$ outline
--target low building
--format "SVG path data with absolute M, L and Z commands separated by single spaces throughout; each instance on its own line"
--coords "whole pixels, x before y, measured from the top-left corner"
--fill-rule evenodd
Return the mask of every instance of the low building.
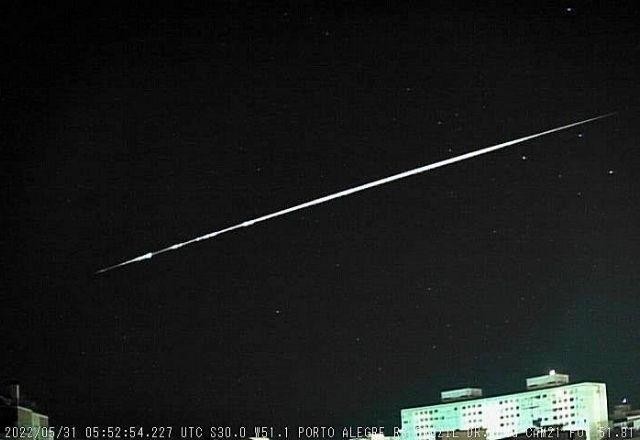
M 634 409 L 627 399 L 623 399 L 621 403 L 615 405 L 609 416 L 611 428 L 619 428 L 620 432 L 619 434 L 626 436 L 627 433 L 631 433 L 637 437 L 640 437 L 640 409 Z

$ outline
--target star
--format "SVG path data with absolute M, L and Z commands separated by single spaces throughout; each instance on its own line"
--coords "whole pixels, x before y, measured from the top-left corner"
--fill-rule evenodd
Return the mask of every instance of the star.
M 521 158 L 522 160 L 526 160 L 527 158 L 526 154 L 525 156 L 524 154 Z
M 608 174 L 611 175 L 615 174 L 614 173 L 614 170 L 610 169 L 609 171 L 608 169 Z

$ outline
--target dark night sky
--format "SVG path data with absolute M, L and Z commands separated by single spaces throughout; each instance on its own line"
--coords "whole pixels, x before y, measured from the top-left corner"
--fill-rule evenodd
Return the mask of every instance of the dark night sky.
M 471 9 L 454 5 L 374 6 L 369 2 L 218 3 L 206 10 L 173 7 L 133 10 L 109 6 L 86 9 L 27 7 L 21 2 L 6 2 L 2 16 L 0 104 L 2 108 L 2 334 L 0 338 L 0 378 L 18 379 L 55 425 L 169 423 L 398 424 L 400 408 L 437 401 L 440 389 L 479 384 L 488 394 L 524 389 L 524 378 L 556 368 L 579 380 L 605 381 L 612 399 L 640 399 L 640 235 L 639 138 L 640 12 L 633 2 L 558 2 Z M 444 158 L 610 111 L 619 111 L 617 116 L 290 215 L 98 277 L 92 273 L 101 267 L 318 196 Z

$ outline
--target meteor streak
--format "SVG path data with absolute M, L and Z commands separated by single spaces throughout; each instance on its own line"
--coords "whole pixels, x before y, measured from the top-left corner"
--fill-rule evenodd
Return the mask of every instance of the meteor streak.
M 308 201 L 297 205 L 236 224 L 220 230 L 211 232 L 158 250 L 147 253 L 123 262 L 100 269 L 95 274 L 104 273 L 120 267 L 150 259 L 155 256 L 166 252 L 173 251 L 194 243 L 214 238 L 218 236 L 238 229 L 252 226 L 258 223 L 326 202 L 398 180 L 434 169 L 462 161 L 536 138 L 608 117 L 616 113 L 610 113 L 581 121 L 554 128 L 541 132 L 480 149 L 416 168 L 405 171 L 383 178 Z

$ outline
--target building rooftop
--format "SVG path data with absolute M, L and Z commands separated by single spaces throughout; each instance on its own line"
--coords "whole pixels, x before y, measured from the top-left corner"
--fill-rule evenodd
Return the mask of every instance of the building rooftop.
M 553 370 L 548 374 L 543 376 L 539 376 L 531 378 L 527 378 L 527 384 L 532 379 L 537 379 L 543 385 L 539 385 L 521 390 L 485 396 L 480 388 L 464 388 L 446 391 L 441 392 L 441 402 L 426 404 L 403 409 L 403 411 L 430 406 L 448 405 L 453 403 L 462 402 L 468 402 L 494 398 L 504 396 L 529 393 L 535 393 L 542 390 L 551 389 L 568 386 L 578 386 L 588 384 L 597 384 L 602 385 L 602 383 L 596 382 L 583 382 L 569 383 L 569 376 L 565 374 L 557 373 Z M 449 398 L 445 399 L 445 396 L 449 397 L 449 393 L 460 394 L 466 396 L 461 398 Z M 474 393 L 470 390 L 476 390 Z

